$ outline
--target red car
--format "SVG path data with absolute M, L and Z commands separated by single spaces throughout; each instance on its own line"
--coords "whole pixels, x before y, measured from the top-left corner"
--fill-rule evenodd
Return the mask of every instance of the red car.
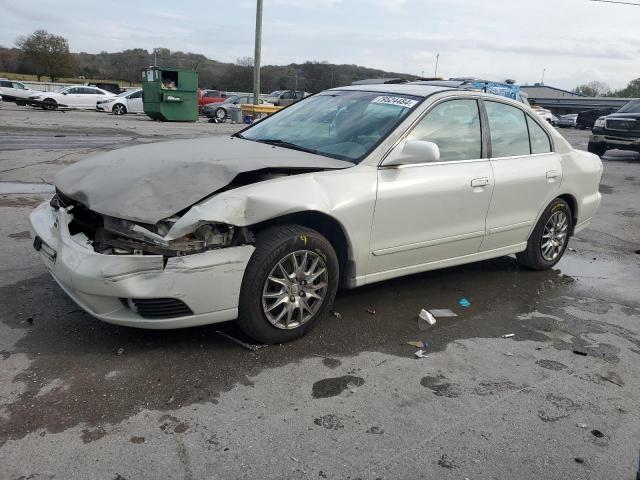
M 203 106 L 210 103 L 218 103 L 222 102 L 226 99 L 227 95 L 226 93 L 216 90 L 208 90 L 198 89 L 198 110 L 201 111 Z

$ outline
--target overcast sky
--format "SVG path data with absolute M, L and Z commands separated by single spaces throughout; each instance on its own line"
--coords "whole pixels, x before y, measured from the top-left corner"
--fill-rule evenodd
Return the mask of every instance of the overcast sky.
M 624 87 L 631 79 L 640 77 L 640 7 L 600 3 L 582 0 L 264 0 L 263 37 L 263 64 L 285 64 L 310 60 L 355 64 L 406 73 L 433 75 L 436 53 L 440 53 L 439 76 L 473 76 L 499 80 L 514 78 L 521 84 L 539 82 L 546 67 L 545 84 L 568 88 L 593 80 L 601 80 L 616 88 Z M 201 53 L 214 60 L 233 61 L 239 57 L 253 56 L 253 36 L 255 24 L 255 0 L 181 0 L 177 1 L 147 0 L 97 2 L 93 0 L 39 0 L 28 2 L 0 0 L 0 46 L 13 46 L 16 37 L 41 28 L 66 37 L 73 52 L 117 51 L 137 47 L 150 49 L 157 47 Z

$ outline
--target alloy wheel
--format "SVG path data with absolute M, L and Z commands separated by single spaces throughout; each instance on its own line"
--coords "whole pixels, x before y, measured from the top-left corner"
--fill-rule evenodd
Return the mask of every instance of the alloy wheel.
M 568 215 L 563 211 L 556 211 L 548 219 L 544 227 L 540 246 L 543 259 L 547 261 L 553 261 L 562 253 L 567 239 L 568 227 Z
M 322 257 L 315 252 L 308 250 L 300 250 L 288 254 L 275 265 L 268 275 L 263 288 L 262 297 L 262 307 L 264 315 L 271 324 L 277 328 L 284 329 L 292 329 L 297 328 L 309 321 L 320 309 L 327 293 L 329 276 L 326 264 Z

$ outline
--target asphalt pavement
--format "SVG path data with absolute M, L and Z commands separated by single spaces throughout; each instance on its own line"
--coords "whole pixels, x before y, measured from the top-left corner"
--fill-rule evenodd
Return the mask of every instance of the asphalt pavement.
M 306 337 L 292 343 L 249 351 L 216 332 L 247 341 L 232 323 L 170 331 L 147 331 L 108 325 L 85 314 L 63 293 L 32 250 L 27 217 L 32 208 L 48 196 L 48 185 L 57 171 L 89 154 L 137 143 L 231 133 L 241 127 L 227 124 L 161 124 L 138 114 L 120 117 L 92 112 L 47 112 L 6 105 L 0 111 L 0 463 L 0 479 L 342 479 L 635 479 L 640 443 L 640 411 L 640 269 L 640 157 L 629 152 L 611 152 L 604 158 L 603 201 L 591 226 L 571 240 L 570 249 L 554 270 L 539 272 L 524 270 L 510 257 L 416 275 L 338 293 L 334 309 L 341 315 L 328 317 Z M 458 316 L 443 318 L 425 332 L 417 327 L 419 309 L 451 309 Z M 588 131 L 560 130 L 576 148 L 586 148 Z M 426 358 L 417 359 L 408 341 L 427 341 Z M 459 305 L 462 298 L 468 299 L 470 307 Z

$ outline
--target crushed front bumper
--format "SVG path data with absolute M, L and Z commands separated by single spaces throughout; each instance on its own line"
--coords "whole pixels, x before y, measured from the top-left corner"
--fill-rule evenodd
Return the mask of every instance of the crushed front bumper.
M 110 323 L 135 327 L 157 329 L 177 328 L 221 322 L 236 319 L 240 288 L 245 268 L 254 250 L 252 245 L 224 248 L 186 256 L 167 258 L 166 263 L 161 255 L 108 255 L 95 252 L 85 234 L 71 235 L 68 228 L 73 213 L 61 208 L 55 211 L 47 202 L 42 204 L 33 211 L 30 218 L 35 247 L 49 271 L 65 292 L 81 307 L 94 317 Z M 175 303 L 187 306 L 176 310 Z

